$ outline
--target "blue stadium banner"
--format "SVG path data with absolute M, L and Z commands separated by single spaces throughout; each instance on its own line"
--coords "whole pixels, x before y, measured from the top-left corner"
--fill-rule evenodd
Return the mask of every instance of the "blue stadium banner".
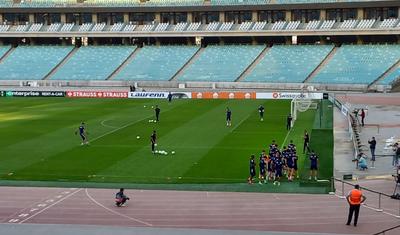
M 63 91 L 0 91 L 0 97 L 65 97 L 65 92 Z

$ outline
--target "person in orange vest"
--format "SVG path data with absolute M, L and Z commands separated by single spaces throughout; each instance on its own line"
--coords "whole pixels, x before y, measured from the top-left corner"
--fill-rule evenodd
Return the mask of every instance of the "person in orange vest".
M 348 219 L 346 225 L 350 225 L 350 224 L 352 220 L 353 214 L 354 212 L 354 226 L 357 226 L 358 219 L 360 207 L 362 202 L 363 203 L 366 199 L 367 198 L 363 195 L 359 185 L 355 185 L 354 187 L 355 188 L 351 190 L 346 198 L 350 206 L 349 211 Z

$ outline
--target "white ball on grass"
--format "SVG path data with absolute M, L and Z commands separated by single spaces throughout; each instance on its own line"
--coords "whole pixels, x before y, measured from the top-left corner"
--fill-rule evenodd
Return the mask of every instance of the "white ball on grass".
M 140 139 L 140 136 L 135 137 L 138 139 Z
M 175 154 L 175 151 L 172 151 L 171 154 Z

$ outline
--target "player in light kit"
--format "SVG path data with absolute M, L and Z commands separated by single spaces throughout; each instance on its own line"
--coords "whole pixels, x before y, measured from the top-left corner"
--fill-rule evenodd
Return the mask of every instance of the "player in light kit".
M 263 106 L 264 105 L 260 105 L 258 109 L 258 110 L 260 117 L 260 121 L 263 121 L 264 113 L 265 110 Z
M 231 115 L 232 113 L 230 109 L 228 108 L 230 107 L 227 107 L 226 112 L 226 124 L 227 126 L 231 126 Z
M 78 130 L 75 131 L 75 134 L 76 136 L 79 131 L 79 134 L 82 140 L 81 145 L 86 145 L 84 144 L 88 145 L 89 143 L 87 136 L 86 126 L 84 122 L 81 122 L 80 126 L 79 126 Z

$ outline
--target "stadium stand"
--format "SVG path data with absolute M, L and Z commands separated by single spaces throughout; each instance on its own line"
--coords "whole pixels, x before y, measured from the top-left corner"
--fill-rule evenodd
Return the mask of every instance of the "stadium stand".
M 123 63 L 126 59 L 135 49 L 135 47 L 129 46 L 89 46 L 87 47 L 82 47 L 61 67 L 55 73 L 50 79 L 57 80 L 104 80 L 119 66 Z
M 400 66 L 399 66 L 391 73 L 387 75 L 389 76 L 387 76 L 378 82 L 378 84 L 383 85 L 389 85 L 391 84 L 399 79 L 400 79 Z
M 321 29 L 325 30 L 330 29 L 334 26 L 335 22 L 334 20 L 326 20 L 325 22 L 324 20 L 320 28 Z
M 372 28 L 373 24 L 374 25 L 376 21 L 375 19 L 364 19 L 366 20 L 361 20 L 357 26 L 357 29 L 365 29 Z
M 35 32 L 40 31 L 40 30 L 43 26 L 43 24 L 41 23 L 36 23 L 34 24 L 33 24 L 30 26 L 28 31 L 31 32 Z
M 123 23 L 115 23 L 117 24 L 113 24 L 110 29 L 110 31 L 114 32 L 121 31 L 122 31 L 123 27 L 124 29 L 125 24 Z
M 59 31 L 62 26 L 61 25 L 63 24 L 59 23 L 54 23 L 50 25 L 47 30 L 49 32 L 55 32 Z
M 22 25 L 18 25 L 15 30 L 17 32 L 22 32 L 27 31 L 30 26 L 28 25 L 30 24 L 24 24 Z
M 252 30 L 257 31 L 264 30 L 267 24 L 268 23 L 264 21 L 262 22 L 256 22 L 253 26 Z
M 339 48 L 337 52 L 330 61 L 311 81 L 313 83 L 360 84 L 369 84 L 371 83 L 386 71 L 395 63 L 400 59 L 400 45 L 344 45 Z
M 52 68 L 56 66 L 73 48 L 72 46 L 18 46 L 0 65 L 0 79 L 5 80 L 40 80 L 50 72 Z
M 219 29 L 219 31 L 227 31 L 231 30 L 234 24 L 233 22 L 224 22 Z
M 130 32 L 135 30 L 136 29 L 136 25 L 132 24 L 127 24 L 123 29 L 124 32 Z
M 239 30 L 243 31 L 247 31 L 250 30 L 250 29 L 253 24 L 253 22 L 244 22 L 240 24 L 239 29 Z
M 220 25 L 220 22 L 213 22 L 209 24 L 208 24 L 206 28 L 206 31 L 216 31 Z
M 379 28 L 391 28 L 395 27 L 397 23 L 400 20 L 393 18 L 389 19 L 385 19 L 380 23 Z
M 93 24 L 91 23 L 86 23 L 82 24 L 79 28 L 79 31 L 83 32 L 90 31 L 93 26 Z
M 149 25 L 144 25 L 142 29 L 142 31 L 153 31 L 155 27 L 155 24 L 147 24 Z
M 65 23 L 67 24 L 63 24 L 60 30 L 62 32 L 66 32 L 71 31 L 75 24 L 73 23 Z
M 305 29 L 308 30 L 314 30 L 318 28 L 320 24 L 321 21 L 319 20 L 315 20 L 308 22 L 308 23 Z
M 176 24 L 174 28 L 174 31 L 184 31 L 188 24 L 189 23 L 183 22 Z
M 0 59 L 3 58 L 4 55 L 9 51 L 11 47 L 9 46 L 0 46 Z
M 321 45 L 317 46 L 311 45 L 277 45 L 272 47 L 257 65 L 243 81 L 246 82 L 277 82 L 298 83 L 302 83 L 307 77 L 323 60 L 329 53 L 333 49 L 333 45 Z
M 190 24 L 186 30 L 187 31 L 197 31 L 201 25 L 201 23 L 199 22 L 195 22 L 197 23 L 190 23 Z
M 11 25 L 0 25 L 0 32 L 5 32 L 9 30 L 10 26 Z
M 141 49 L 127 65 L 112 79 L 115 80 L 152 80 L 154 81 L 161 80 L 165 81 L 171 79 L 177 72 L 196 52 L 199 48 L 195 46 L 146 46 Z
M 357 26 L 358 20 L 354 20 L 350 19 L 351 20 L 345 20 L 345 21 L 341 23 L 340 28 L 343 29 L 350 29 L 355 28 L 356 24 Z
M 258 5 L 267 4 L 271 3 L 271 0 L 211 0 L 211 4 L 214 5 Z
M 261 45 L 254 46 L 248 45 L 229 45 L 221 46 L 211 45 L 206 47 L 202 54 L 190 65 L 178 79 L 184 81 L 235 81 L 246 68 L 252 63 L 265 47 Z
M 158 24 L 155 28 L 154 31 L 163 31 L 167 30 L 168 26 L 169 28 L 169 23 L 162 23 Z
M 98 23 L 94 25 L 91 31 L 97 32 L 99 31 L 103 31 L 104 27 L 105 29 L 106 23 Z

